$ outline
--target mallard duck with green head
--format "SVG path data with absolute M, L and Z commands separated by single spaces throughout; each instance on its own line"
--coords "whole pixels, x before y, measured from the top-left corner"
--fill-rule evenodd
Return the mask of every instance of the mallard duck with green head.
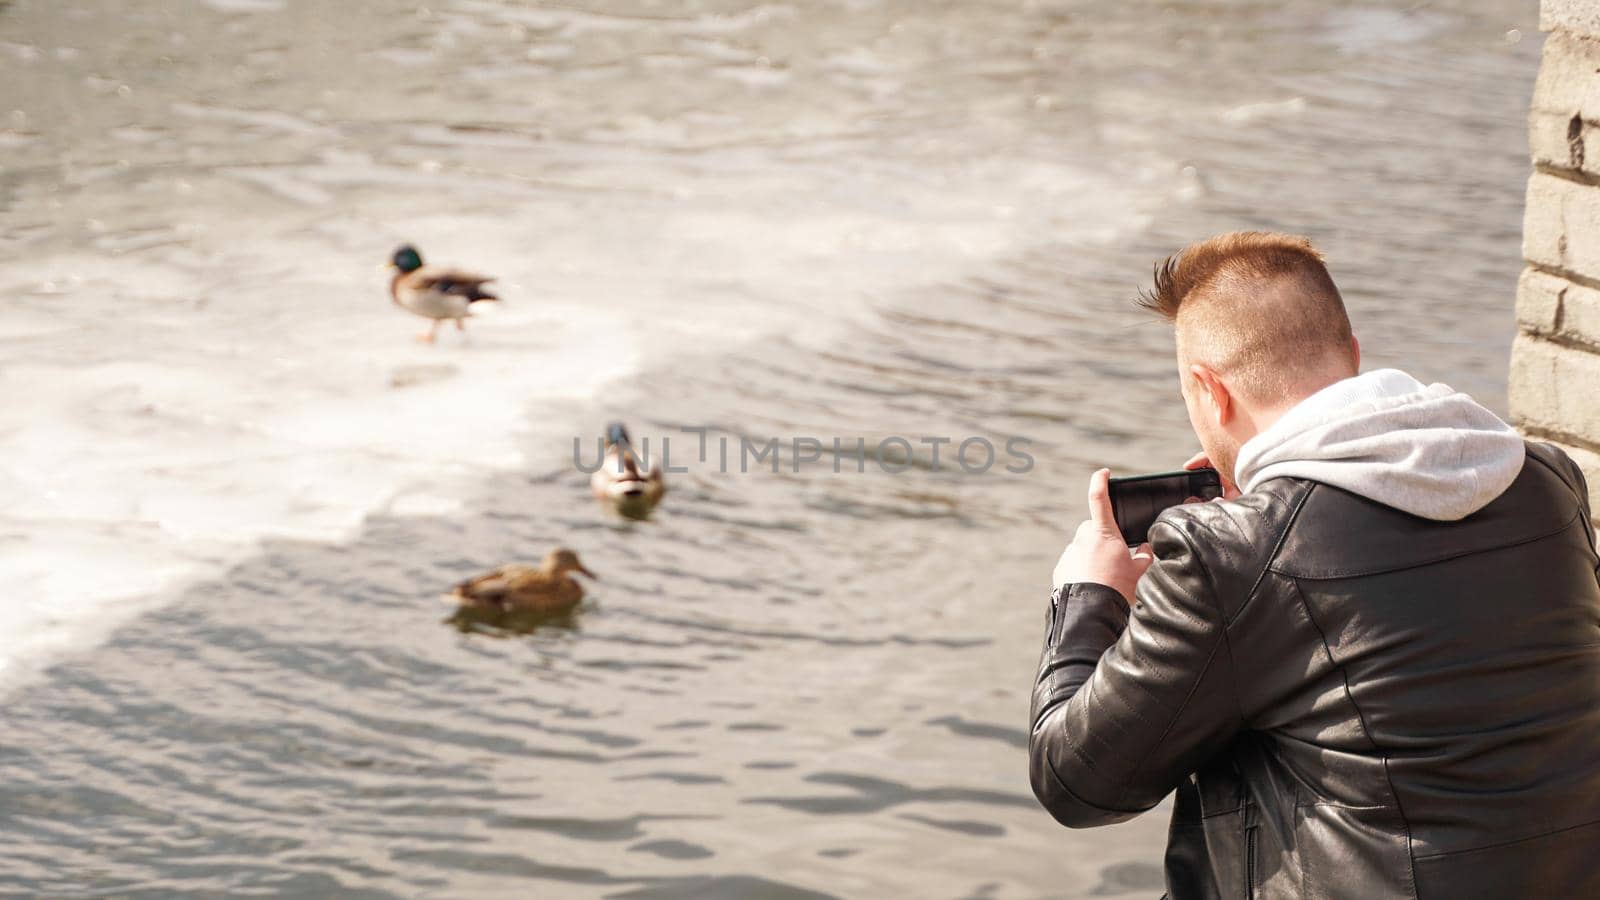
M 639 520 L 646 518 L 659 503 L 666 492 L 664 476 L 658 461 L 652 465 L 648 473 L 643 471 L 639 458 L 633 449 L 626 429 L 622 423 L 614 422 L 607 427 L 606 448 L 601 465 L 591 476 L 591 490 L 598 499 L 611 506 L 624 517 Z
M 565 547 L 550 552 L 539 566 L 510 564 L 459 584 L 443 599 L 457 604 L 464 610 L 501 614 L 514 613 L 543 615 L 569 612 L 580 603 L 584 595 L 583 585 L 572 577 L 572 573 L 599 578 L 580 562 L 575 552 Z
M 432 343 L 441 324 L 447 320 L 454 320 L 458 331 L 464 331 L 464 319 L 471 315 L 470 305 L 477 302 L 498 300 L 497 296 L 483 289 L 483 285 L 496 279 L 457 269 L 424 265 L 419 252 L 412 245 L 402 245 L 392 255 L 390 267 L 397 270 L 390 283 L 391 298 L 396 305 L 419 316 L 432 320 L 430 327 L 418 335 L 418 340 Z

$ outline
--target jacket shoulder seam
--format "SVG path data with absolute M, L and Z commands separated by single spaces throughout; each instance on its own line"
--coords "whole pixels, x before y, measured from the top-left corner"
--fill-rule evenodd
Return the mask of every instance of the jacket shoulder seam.
M 1276 571 L 1273 567 L 1301 510 L 1317 484 L 1303 479 L 1290 479 L 1302 485 L 1300 496 L 1294 501 L 1294 505 L 1278 530 L 1271 549 L 1240 604 L 1239 608 L 1231 615 L 1225 616 L 1220 604 L 1215 604 L 1220 619 L 1225 627 L 1230 626 L 1244 610 L 1256 594 L 1267 573 Z M 1215 595 L 1217 582 L 1211 575 L 1210 565 L 1194 543 L 1175 522 L 1161 521 L 1156 524 L 1172 528 L 1199 563 Z M 1215 537 L 1216 531 L 1212 526 L 1197 518 L 1185 517 L 1184 522 Z M 1224 508 L 1221 512 L 1237 523 L 1230 510 Z
M 1306 486 L 1285 521 L 1261 570 L 1258 574 L 1240 607 L 1227 622 L 1229 626 L 1240 615 L 1254 598 L 1268 572 L 1275 571 L 1274 566 L 1291 531 L 1306 502 L 1318 485 L 1313 482 L 1306 482 Z

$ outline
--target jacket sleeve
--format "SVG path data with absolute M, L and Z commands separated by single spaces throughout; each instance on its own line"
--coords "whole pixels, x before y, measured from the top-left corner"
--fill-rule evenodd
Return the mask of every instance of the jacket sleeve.
M 1132 613 L 1115 589 L 1090 582 L 1065 585 L 1052 596 L 1045 645 L 1031 702 L 1030 775 L 1035 796 L 1058 821 L 1070 827 L 1091 827 L 1124 821 L 1150 808 L 1231 741 L 1242 725 L 1225 628 L 1205 567 L 1179 529 L 1163 521 L 1152 529 L 1152 548 L 1157 560 L 1140 580 Z

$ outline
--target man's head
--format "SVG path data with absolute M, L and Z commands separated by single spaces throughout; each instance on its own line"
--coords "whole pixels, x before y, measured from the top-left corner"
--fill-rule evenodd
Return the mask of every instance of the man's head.
M 1239 448 L 1305 397 L 1359 371 L 1359 352 L 1341 296 L 1320 256 L 1305 237 L 1261 232 L 1238 232 L 1220 235 L 1189 246 L 1156 266 L 1153 290 L 1141 293 L 1139 303 L 1175 324 L 1180 384 L 1192 427 L 1213 465 L 1231 480 Z

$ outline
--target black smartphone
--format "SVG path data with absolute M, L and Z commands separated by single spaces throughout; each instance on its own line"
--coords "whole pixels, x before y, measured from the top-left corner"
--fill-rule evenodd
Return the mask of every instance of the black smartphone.
M 1116 522 L 1129 547 L 1147 542 L 1149 529 L 1162 511 L 1181 504 L 1191 497 L 1208 500 L 1223 496 L 1221 477 L 1213 467 L 1154 474 L 1109 478 L 1109 494 Z

